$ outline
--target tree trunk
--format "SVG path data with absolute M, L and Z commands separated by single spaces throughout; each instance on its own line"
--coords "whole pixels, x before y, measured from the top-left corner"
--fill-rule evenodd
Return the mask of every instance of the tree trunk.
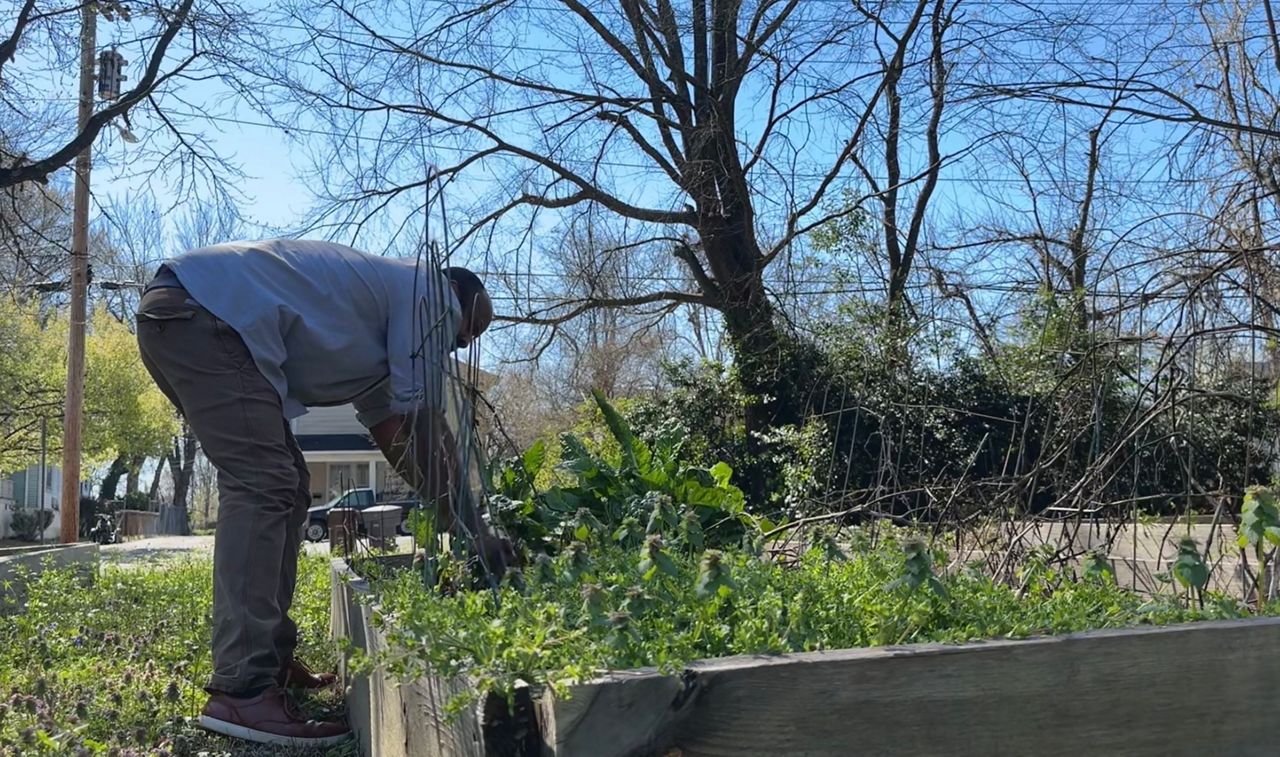
M 767 294 L 758 264 L 761 255 L 752 233 L 725 231 L 704 239 L 703 244 L 714 283 L 703 285 L 704 292 L 717 303 L 734 356 L 734 362 L 742 388 L 750 399 L 743 412 L 748 461 L 740 473 L 748 499 L 762 504 L 768 491 L 772 468 L 761 435 L 770 429 L 781 426 L 802 424 L 806 416 L 806 403 L 821 372 L 817 353 L 811 346 L 789 334 L 779 324 L 776 309 Z M 728 228 L 747 228 L 745 215 L 738 224 L 730 224 Z
M 154 502 L 158 498 L 160 482 L 161 482 L 165 464 L 169 459 L 165 456 L 161 456 L 158 461 L 156 470 L 149 491 L 149 499 Z
M 128 470 L 125 460 L 122 455 L 113 460 L 109 469 L 101 484 L 99 494 L 99 500 L 104 502 L 116 499 L 119 482 L 121 478 Z
M 189 533 L 189 516 L 187 502 L 193 473 L 196 450 L 196 440 L 190 428 L 184 424 L 184 430 L 180 448 L 176 439 L 174 454 L 170 460 L 171 471 L 174 475 L 174 491 L 173 506 L 181 512 L 180 533 L 184 535 Z
M 145 462 L 145 457 L 134 457 L 129 460 L 128 465 L 128 481 L 126 490 L 126 494 L 132 494 L 140 491 L 140 483 L 139 479 L 142 466 Z
M 212 487 L 208 485 L 207 479 L 203 488 L 203 502 L 202 513 L 203 527 L 207 528 L 210 521 L 211 513 L 212 491 Z

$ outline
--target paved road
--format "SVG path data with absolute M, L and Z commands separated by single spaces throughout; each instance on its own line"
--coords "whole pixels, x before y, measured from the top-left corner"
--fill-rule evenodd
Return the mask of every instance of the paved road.
M 103 562 L 122 563 L 147 563 L 160 560 L 213 553 L 213 536 L 200 536 L 159 536 L 141 539 L 133 539 L 119 544 L 105 545 L 100 548 Z M 330 544 L 326 541 L 316 543 L 304 542 L 304 548 L 308 554 L 328 554 Z M 408 551 L 410 540 L 405 536 L 397 540 L 401 550 Z

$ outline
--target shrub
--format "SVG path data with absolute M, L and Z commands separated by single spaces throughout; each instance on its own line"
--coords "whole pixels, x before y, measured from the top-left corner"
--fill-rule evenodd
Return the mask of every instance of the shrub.
M 33 542 L 39 540 L 41 535 L 53 521 L 53 513 L 49 510 L 32 510 L 24 509 L 14 511 L 11 522 L 11 528 L 19 540 Z
M 686 528 L 698 528 L 710 545 L 736 543 L 757 520 L 745 512 L 744 492 L 732 483 L 733 469 L 723 462 L 707 467 L 690 464 L 683 455 L 681 441 L 675 434 L 655 439 L 652 443 L 637 436 L 611 403 L 598 393 L 593 395 L 611 444 L 594 446 L 612 449 L 613 453 L 593 451 L 577 434 L 563 434 L 559 459 L 557 469 L 564 481 L 540 492 L 536 484 L 548 451 L 544 442 L 535 443 L 521 458 L 504 461 L 491 473 L 491 504 L 502 527 L 522 545 L 540 553 L 552 554 L 600 529 L 628 545 L 636 545 L 647 533 L 652 519 L 689 518 Z
M 121 502 L 121 509 L 138 510 L 148 511 L 153 510 L 152 503 L 147 494 L 139 491 L 135 491 L 127 493 Z
M 750 510 L 767 514 L 784 509 L 793 516 L 843 509 L 864 492 L 875 489 L 880 511 L 927 520 L 964 517 L 982 511 L 999 514 L 1037 512 L 1065 495 L 1102 503 L 1139 502 L 1145 513 L 1166 515 L 1211 508 L 1216 500 L 1194 493 L 1208 481 L 1233 491 L 1269 482 L 1280 448 L 1263 442 L 1280 434 L 1280 409 L 1267 386 L 1242 375 L 1200 378 L 1194 399 L 1168 410 L 1167 398 L 1152 398 L 1149 387 L 1137 385 L 1124 366 L 1133 358 L 1117 349 L 1090 345 L 998 344 L 999 361 L 971 356 L 960 344 L 943 341 L 923 355 L 900 346 L 901 335 L 870 316 L 850 315 L 846 322 L 827 325 L 817 344 L 829 358 L 811 378 L 806 423 L 773 428 L 748 444 L 744 421 L 749 403 L 731 370 L 706 363 L 668 366 L 669 392 L 634 402 L 626 417 L 646 441 L 670 433 L 681 434 L 684 455 L 704 466 L 723 459 L 740 475 Z M 1173 500 L 1170 492 L 1192 492 Z

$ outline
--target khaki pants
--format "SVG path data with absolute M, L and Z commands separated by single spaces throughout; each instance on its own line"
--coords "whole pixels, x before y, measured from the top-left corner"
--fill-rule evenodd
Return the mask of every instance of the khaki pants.
M 245 343 L 231 327 L 197 304 L 183 288 L 161 288 L 145 293 L 138 311 L 138 339 L 142 360 L 160 388 L 183 414 L 204 452 L 218 472 L 219 503 L 214 552 L 213 669 L 209 690 L 237 694 L 273 685 L 281 668 L 292 660 L 298 631 L 289 614 L 295 588 L 301 531 L 310 501 L 309 475 L 303 456 L 284 416 L 280 396 L 255 365 Z

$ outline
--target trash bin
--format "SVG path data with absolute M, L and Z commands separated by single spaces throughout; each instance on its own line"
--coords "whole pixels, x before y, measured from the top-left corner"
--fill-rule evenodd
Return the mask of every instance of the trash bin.
M 396 547 L 395 540 L 397 533 L 397 527 L 401 520 L 402 509 L 395 505 L 383 505 L 368 508 L 363 511 L 365 527 L 369 535 L 371 549 L 392 550 Z
M 331 553 L 338 555 L 349 555 L 354 552 L 359 530 L 359 512 L 349 508 L 334 508 L 329 511 L 328 518 L 328 530 L 330 538 Z

